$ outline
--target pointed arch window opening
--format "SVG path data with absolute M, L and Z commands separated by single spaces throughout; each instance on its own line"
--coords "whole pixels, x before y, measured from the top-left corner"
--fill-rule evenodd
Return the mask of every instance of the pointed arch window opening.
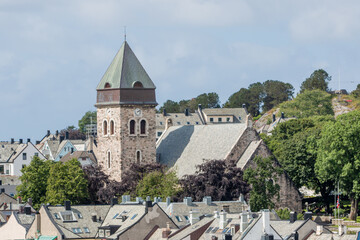
M 108 125 L 107 120 L 104 120 L 103 125 L 103 134 L 104 136 L 108 135 Z
M 140 121 L 140 133 L 141 135 L 145 135 L 146 133 L 146 119 L 145 121 L 144 119 Z
M 135 135 L 135 127 L 136 123 L 135 120 L 130 120 L 130 122 L 129 131 L 130 135 Z
M 114 135 L 115 131 L 115 126 L 113 125 L 115 125 L 113 120 L 111 120 L 110 123 L 110 135 Z

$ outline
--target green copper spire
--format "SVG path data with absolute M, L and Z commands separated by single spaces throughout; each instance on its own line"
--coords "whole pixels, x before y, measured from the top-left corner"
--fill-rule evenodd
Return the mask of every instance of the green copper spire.
M 113 89 L 123 89 L 132 88 L 139 85 L 139 81 L 144 89 L 155 89 L 156 87 L 135 55 L 126 41 L 124 42 L 111 63 L 101 80 L 97 87 L 97 90 L 108 88 Z

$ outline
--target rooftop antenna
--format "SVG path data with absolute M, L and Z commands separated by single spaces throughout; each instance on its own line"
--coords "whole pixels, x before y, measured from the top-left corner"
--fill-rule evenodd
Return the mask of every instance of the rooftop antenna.
M 124 26 L 124 41 L 126 41 L 126 26 Z

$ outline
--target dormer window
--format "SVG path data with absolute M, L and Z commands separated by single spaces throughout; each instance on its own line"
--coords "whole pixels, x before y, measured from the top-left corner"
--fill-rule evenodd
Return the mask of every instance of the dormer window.
M 143 84 L 139 81 L 135 81 L 133 84 L 133 88 L 143 88 Z
M 111 84 L 107 82 L 106 81 L 104 88 L 111 88 Z
M 77 221 L 77 220 L 74 215 L 72 211 L 66 211 L 64 212 L 60 212 L 60 216 L 63 222 L 70 222 Z

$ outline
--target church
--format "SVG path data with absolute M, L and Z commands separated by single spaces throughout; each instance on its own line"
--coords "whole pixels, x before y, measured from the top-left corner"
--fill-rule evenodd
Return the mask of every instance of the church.
M 269 157 L 273 155 L 261 140 L 257 132 L 253 129 L 250 115 L 246 116 L 246 121 L 241 123 L 221 124 L 189 125 L 178 126 L 168 125 L 156 142 L 156 108 L 157 104 L 155 91 L 156 87 L 137 58 L 125 40 L 106 71 L 97 87 L 97 100 L 95 105 L 97 109 L 97 147 L 95 153 L 99 164 L 105 173 L 115 180 L 120 181 L 124 172 L 131 163 L 141 164 L 158 161 L 176 172 L 179 178 L 187 174 L 195 174 L 196 166 L 207 160 L 235 160 L 238 166 L 244 170 L 249 167 L 257 167 L 252 160 L 255 156 Z M 280 199 L 275 207 L 287 207 L 298 212 L 302 209 L 301 202 L 302 196 L 285 171 L 279 178 L 280 192 Z M 165 122 L 175 122 L 174 115 L 166 116 Z M 274 165 L 280 165 L 275 158 Z M 201 109 L 197 112 L 201 114 Z

